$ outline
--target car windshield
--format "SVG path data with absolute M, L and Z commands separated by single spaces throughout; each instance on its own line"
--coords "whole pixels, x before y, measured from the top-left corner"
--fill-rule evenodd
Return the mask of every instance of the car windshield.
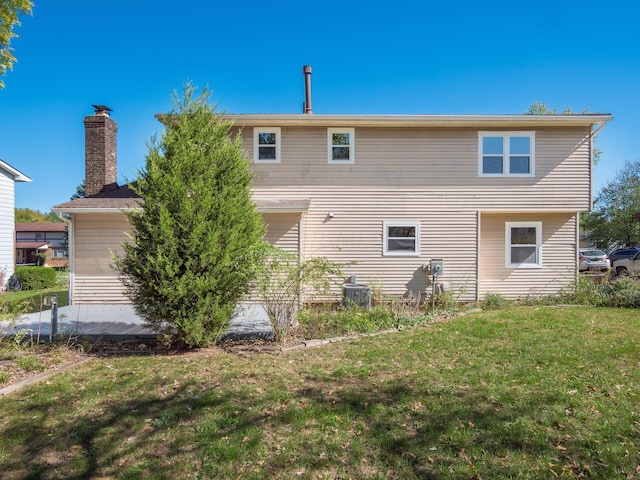
M 599 256 L 604 256 L 605 254 L 603 251 L 599 250 L 590 250 L 586 251 L 583 251 L 582 254 L 584 256 L 590 257 Z

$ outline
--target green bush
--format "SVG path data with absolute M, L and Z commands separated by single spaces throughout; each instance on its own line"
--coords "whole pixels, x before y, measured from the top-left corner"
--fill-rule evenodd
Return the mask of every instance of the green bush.
M 39 290 L 54 287 L 56 284 L 56 273 L 54 269 L 47 267 L 17 267 L 15 270 L 15 274 L 20 283 L 22 290 Z
M 46 261 L 46 254 L 42 253 L 38 253 L 37 255 L 36 253 L 35 265 L 38 266 L 44 266 Z
M 485 294 L 483 303 L 482 304 L 482 310 L 491 310 L 504 308 L 507 304 L 507 301 L 499 294 L 489 292 Z

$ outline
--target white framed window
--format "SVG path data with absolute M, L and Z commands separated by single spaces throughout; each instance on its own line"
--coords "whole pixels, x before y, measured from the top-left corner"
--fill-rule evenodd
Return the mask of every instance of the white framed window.
M 416 221 L 383 221 L 383 255 L 393 255 L 416 256 L 420 254 L 420 222 Z
M 53 249 L 52 252 L 52 258 L 67 258 L 68 256 L 68 251 L 65 249 Z
M 254 127 L 254 162 L 259 163 L 280 163 L 281 128 L 277 127 Z
M 328 163 L 333 164 L 353 164 L 355 160 L 355 129 L 351 128 L 330 128 L 327 130 L 328 134 Z
M 542 266 L 542 222 L 506 222 L 506 268 L 538 268 Z
M 479 163 L 479 176 L 533 176 L 535 169 L 535 132 L 531 131 L 496 132 L 480 131 L 478 139 Z

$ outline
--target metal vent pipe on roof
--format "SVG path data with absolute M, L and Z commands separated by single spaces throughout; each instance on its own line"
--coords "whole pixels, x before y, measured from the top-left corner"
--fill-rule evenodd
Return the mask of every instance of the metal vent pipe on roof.
M 312 68 L 308 64 L 303 67 L 303 73 L 305 77 L 305 96 L 304 113 L 309 115 L 313 113 L 312 111 L 311 88 L 311 78 Z

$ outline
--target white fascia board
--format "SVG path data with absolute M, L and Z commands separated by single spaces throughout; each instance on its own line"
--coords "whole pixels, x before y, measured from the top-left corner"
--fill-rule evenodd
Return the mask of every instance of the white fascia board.
M 2 169 L 9 173 L 13 177 L 14 181 L 19 182 L 31 182 L 32 179 L 18 170 L 1 160 L 0 161 L 0 169 Z

